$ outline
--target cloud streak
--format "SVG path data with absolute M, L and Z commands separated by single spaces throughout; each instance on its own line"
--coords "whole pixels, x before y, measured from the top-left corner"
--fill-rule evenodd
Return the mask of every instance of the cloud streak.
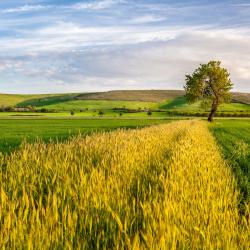
M 17 13 L 28 12 L 32 12 L 44 10 L 52 7 L 48 5 L 25 5 L 23 6 L 17 7 L 15 8 L 11 8 L 5 9 L 0 12 L 5 13 Z

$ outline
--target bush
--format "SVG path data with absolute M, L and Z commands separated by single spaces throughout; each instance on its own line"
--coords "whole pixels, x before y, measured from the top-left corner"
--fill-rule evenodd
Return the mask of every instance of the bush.
M 150 116 L 152 115 L 152 111 L 150 110 L 148 110 L 147 115 Z
M 76 113 L 72 110 L 70 113 L 72 116 Z
M 49 111 L 45 108 L 41 108 L 40 112 L 41 110 L 41 113 L 47 113 Z
M 103 116 L 104 114 L 104 113 L 101 109 L 98 113 L 99 116 Z
M 9 112 L 13 112 L 15 110 L 14 107 L 10 106 L 7 107 L 6 108 L 5 106 L 4 111 Z

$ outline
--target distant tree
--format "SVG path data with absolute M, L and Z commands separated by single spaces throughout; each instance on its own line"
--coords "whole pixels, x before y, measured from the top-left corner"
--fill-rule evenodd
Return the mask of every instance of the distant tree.
M 101 110 L 99 110 L 98 114 L 99 116 L 103 116 L 104 114 L 105 113 Z
M 43 113 L 45 113 L 49 111 L 45 108 L 41 108 L 41 110 L 39 110 Z
M 120 118 L 123 114 L 121 111 L 119 114 Z
M 147 115 L 150 116 L 152 115 L 152 111 L 150 110 L 148 110 Z
M 76 113 L 74 111 L 73 109 L 70 113 L 72 116 Z
M 4 111 L 9 112 L 11 112 L 15 111 L 15 108 L 11 106 L 7 106 L 7 108 L 6 106 Z
M 186 97 L 189 103 L 193 103 L 201 99 L 207 106 L 208 102 L 211 106 L 211 109 L 208 117 L 208 121 L 212 122 L 219 105 L 223 103 L 231 101 L 231 97 L 230 90 L 232 89 L 233 85 L 229 77 L 230 75 L 226 69 L 221 67 L 221 61 L 211 61 L 206 64 L 201 64 L 200 67 L 195 70 L 193 74 L 186 75 L 186 86 L 185 84 Z

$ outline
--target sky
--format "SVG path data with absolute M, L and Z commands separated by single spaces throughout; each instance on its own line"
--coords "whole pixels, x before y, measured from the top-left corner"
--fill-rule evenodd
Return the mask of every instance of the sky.
M 190 73 L 202 63 L 206 63 L 211 60 L 221 60 L 223 66 L 229 70 L 234 86 L 234 91 L 250 92 L 250 0 L 244 0 L 137 0 L 92 0 L 86 1 L 74 0 L 70 1 L 62 0 L 0 0 L 0 93 L 51 93 L 100 91 L 130 89 L 182 89 L 185 83 L 185 75 Z

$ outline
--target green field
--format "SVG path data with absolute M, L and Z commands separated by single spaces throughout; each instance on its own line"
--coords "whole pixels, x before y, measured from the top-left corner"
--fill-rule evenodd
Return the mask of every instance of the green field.
M 108 131 L 119 128 L 134 128 L 146 126 L 154 124 L 166 123 L 172 120 L 152 119 L 102 119 L 104 118 L 96 119 L 38 119 L 20 118 L 18 119 L 2 119 L 0 123 L 1 134 L 0 137 L 0 151 L 5 152 L 9 152 L 18 147 L 24 139 L 29 142 L 33 142 L 38 139 L 41 139 L 47 143 L 50 139 L 54 140 L 64 140 L 71 136 L 81 133 L 81 134 L 85 134 L 97 131 Z
M 53 109 L 60 110 L 77 110 L 84 109 L 105 110 L 116 108 L 120 108 L 120 109 L 124 108 L 131 109 L 140 109 L 138 108 L 145 109 L 149 109 L 149 108 L 153 109 L 158 108 L 158 104 L 153 102 L 132 101 L 124 101 L 94 100 L 73 100 L 71 101 L 63 102 L 55 104 L 42 106 L 41 108 Z
M 220 146 L 225 157 L 228 161 L 231 166 L 237 180 L 239 188 L 241 191 L 242 196 L 241 199 L 241 203 L 250 201 L 250 119 L 243 120 L 239 119 L 233 119 L 225 120 L 218 119 L 215 123 L 211 125 L 212 132 L 213 132 Z

